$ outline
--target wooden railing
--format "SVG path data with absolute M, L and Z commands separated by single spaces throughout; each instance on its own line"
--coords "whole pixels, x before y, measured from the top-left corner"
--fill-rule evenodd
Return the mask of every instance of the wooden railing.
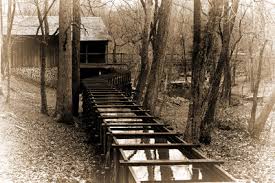
M 127 96 L 131 96 L 132 94 L 131 77 L 131 73 L 129 72 L 126 72 L 122 73 L 118 73 L 112 74 L 112 75 L 109 79 L 108 77 L 108 82 L 110 86 L 115 88 L 126 93 Z

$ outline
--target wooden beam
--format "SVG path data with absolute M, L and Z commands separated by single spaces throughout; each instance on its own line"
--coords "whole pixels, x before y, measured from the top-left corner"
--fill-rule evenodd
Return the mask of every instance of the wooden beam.
M 116 137 L 125 138 L 132 138 L 149 137 L 161 137 L 178 136 L 183 134 L 172 132 L 156 132 L 152 133 L 142 132 L 136 132 L 120 133 L 112 133 L 108 132 L 107 134 L 109 134 Z
M 135 131 L 140 130 L 138 131 L 151 130 L 155 130 L 155 129 L 151 127 L 153 126 L 142 126 L 136 127 L 138 126 L 127 127 L 124 126 L 120 127 L 110 127 L 109 130 L 111 132 L 119 131 L 123 131 L 130 132 L 134 130 Z
M 164 143 L 157 143 L 155 144 L 112 144 L 112 147 L 115 148 L 119 148 L 127 150 L 131 150 L 146 149 L 174 149 L 185 148 L 189 148 L 200 147 L 200 145 L 198 144 L 193 144 L 175 143 L 170 143 L 172 144 Z
M 134 102 L 132 101 L 111 101 L 113 100 L 108 101 L 108 99 L 105 101 L 92 101 L 92 103 L 97 104 L 105 104 L 114 103 L 112 104 L 121 103 L 127 103 L 134 104 Z
M 124 100 L 129 101 L 130 99 L 126 97 L 122 96 L 117 96 L 119 97 L 115 97 L 101 98 L 95 98 L 93 97 L 95 101 L 101 101 L 116 100 Z
M 102 126 L 112 127 L 127 126 L 125 127 L 130 126 L 128 127 L 135 126 L 167 126 L 167 125 L 155 123 L 106 123 L 102 124 Z
M 206 183 L 213 183 L 213 182 L 198 180 L 190 179 L 192 180 L 176 180 L 166 181 L 165 179 L 165 183 L 183 183 L 190 182 L 195 183 L 193 182 Z M 159 180 L 161 181 L 151 180 L 153 181 L 149 180 L 151 181 L 147 180 L 149 181 L 140 181 L 140 183 L 163 183 L 163 181 Z M 231 180 L 230 182 L 224 181 L 219 181 L 219 183 L 236 183 L 236 181 L 234 182 Z
M 112 92 L 113 91 L 100 92 L 96 92 L 88 91 L 88 93 L 95 94 L 124 94 L 124 92 L 120 92 L 116 91 Z
M 114 111 L 100 111 L 98 112 L 102 114 L 107 113 L 138 113 L 141 112 L 139 113 L 151 112 L 148 110 L 136 110 L 126 111 L 120 110 L 116 110 Z
M 86 86 L 87 90 L 86 88 L 87 92 L 98 90 L 115 90 L 113 88 L 100 86 L 99 85 L 97 86 Z
M 88 89 L 88 92 L 120 92 L 116 89 L 110 88 L 97 88 L 93 89 Z
M 223 161 L 206 159 L 190 159 L 188 160 L 137 160 L 133 161 L 121 160 L 119 161 L 120 165 L 125 166 L 156 166 L 171 165 L 169 166 L 176 165 L 182 165 L 207 164 L 217 165 L 225 163 Z
M 151 116 L 99 116 L 99 118 L 104 119 L 151 119 L 155 117 Z
M 124 95 L 120 94 L 108 94 L 104 95 L 100 94 L 101 95 L 92 95 L 91 97 L 95 98 L 99 98 L 100 96 L 100 98 L 105 97 L 120 97 Z
M 131 108 L 138 107 L 142 107 L 142 105 L 96 105 L 91 107 L 96 108 Z

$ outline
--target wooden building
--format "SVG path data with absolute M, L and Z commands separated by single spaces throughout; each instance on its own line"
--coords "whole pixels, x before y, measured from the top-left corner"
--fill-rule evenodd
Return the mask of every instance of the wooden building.
M 39 23 L 37 16 L 16 16 L 14 20 L 12 32 L 12 67 L 40 67 L 40 42 L 41 34 L 40 30 L 37 34 Z M 101 18 L 99 17 L 82 17 L 81 20 L 82 25 L 81 34 L 80 52 L 81 58 L 81 67 L 85 68 L 88 64 L 90 68 L 91 65 L 106 64 L 106 57 L 108 49 L 108 42 L 110 37 L 106 28 Z M 58 60 L 58 26 L 59 20 L 58 16 L 49 16 L 48 19 L 49 24 L 50 40 L 48 45 L 47 56 L 47 67 L 52 67 L 57 66 Z M 7 30 L 7 22 L 5 17 L 4 19 L 3 32 L 5 37 Z M 5 51 L 5 47 L 3 47 L 3 51 Z

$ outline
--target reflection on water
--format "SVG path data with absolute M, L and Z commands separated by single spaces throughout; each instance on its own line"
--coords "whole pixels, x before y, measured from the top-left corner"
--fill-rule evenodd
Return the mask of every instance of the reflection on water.
M 170 166 L 161 166 L 160 168 L 161 180 L 165 181 L 172 180 L 174 179 L 172 170 Z M 157 150 L 159 157 L 159 159 L 170 160 L 170 156 L 171 155 L 171 157 L 174 157 L 174 154 L 173 154 L 169 154 L 174 152 L 171 152 L 174 150 L 164 149 L 159 149 Z M 179 156 L 179 160 L 187 159 L 179 150 L 175 150 L 176 152 L 175 151 L 175 156 Z M 156 142 L 159 143 L 166 143 L 166 140 L 164 139 L 157 139 Z M 176 153 L 177 153 L 179 154 L 176 155 Z
M 133 166 L 129 168 L 132 168 L 134 173 L 134 174 L 137 179 L 137 181 L 155 181 L 182 180 L 202 180 L 202 176 L 201 169 L 197 168 L 193 168 L 192 165 L 176 165 L 172 166 L 152 166 L 154 171 L 153 175 L 155 176 L 153 177 L 149 176 L 148 168 L 145 166 Z M 171 169 L 172 171 L 172 177 L 163 177 L 163 174 L 161 173 L 161 169 Z
M 134 172 L 136 176 L 140 181 L 153 180 L 163 180 L 161 181 L 170 180 L 190 180 L 192 177 L 192 165 L 184 165 L 180 166 L 147 166 L 149 167 L 142 166 L 138 167 L 133 167 Z M 187 158 L 177 149 L 161 149 L 155 150 L 151 149 L 153 150 L 123 150 L 123 152 L 128 158 L 128 160 L 186 160 Z
M 152 159 L 157 160 L 187 160 L 187 157 L 182 154 L 178 149 L 161 149 L 155 150 L 151 149 L 149 150 L 137 150 L 137 151 L 134 156 L 133 155 L 131 159 L 127 159 L 130 160 L 148 160 Z M 127 158 L 130 154 L 132 154 L 134 150 L 123 150 L 123 151 Z M 146 153 L 150 152 L 150 159 L 147 158 Z M 167 155 L 168 153 L 168 156 L 163 156 L 164 151 Z
M 172 166 L 133 166 L 131 167 L 133 171 L 134 175 L 138 181 L 151 181 L 153 180 L 158 181 L 181 180 L 202 180 L 202 172 L 200 168 L 189 165 L 176 165 Z M 150 149 L 146 150 L 123 150 L 122 152 L 128 160 L 186 160 L 188 159 L 180 150 L 176 149 Z M 165 143 L 172 143 L 164 138 L 134 138 L 132 139 L 117 139 L 118 144 L 138 144 L 142 143 L 146 144 Z

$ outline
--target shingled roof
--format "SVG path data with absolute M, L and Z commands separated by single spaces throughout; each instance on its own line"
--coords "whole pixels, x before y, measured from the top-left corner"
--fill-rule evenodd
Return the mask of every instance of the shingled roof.
M 101 18 L 99 17 L 81 17 L 81 22 L 85 29 L 81 29 L 81 41 L 91 41 L 108 40 L 111 38 L 110 37 L 106 28 Z M 15 16 L 14 19 L 12 31 L 12 35 L 25 36 L 31 36 L 36 35 L 37 29 L 39 25 L 39 22 L 37 16 Z M 59 20 L 58 16 L 48 16 L 49 30 L 50 35 L 53 35 L 56 31 L 59 25 Z M 6 34 L 7 30 L 7 22 L 5 16 L 3 19 L 3 31 L 4 35 Z M 39 31 L 38 35 L 41 35 L 41 31 Z

